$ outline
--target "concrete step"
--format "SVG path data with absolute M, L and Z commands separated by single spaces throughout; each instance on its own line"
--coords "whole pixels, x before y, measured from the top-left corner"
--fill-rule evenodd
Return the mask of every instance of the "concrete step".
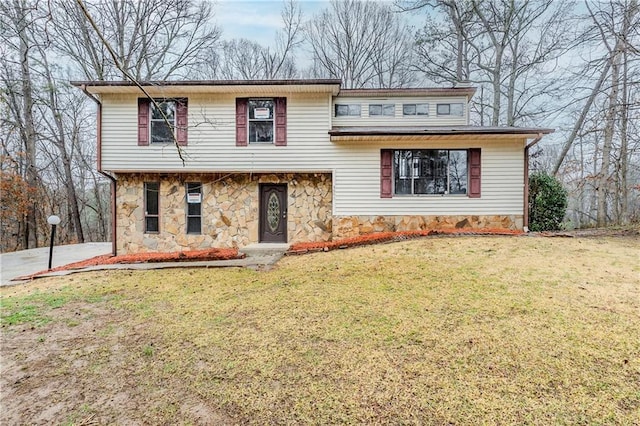
M 248 245 L 239 249 L 239 252 L 244 253 L 247 257 L 268 256 L 274 256 L 278 255 L 282 256 L 289 248 L 289 244 L 285 243 L 257 243 Z

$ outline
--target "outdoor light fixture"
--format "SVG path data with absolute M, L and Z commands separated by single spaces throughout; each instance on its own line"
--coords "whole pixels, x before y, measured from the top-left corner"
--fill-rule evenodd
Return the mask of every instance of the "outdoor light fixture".
M 61 221 L 60 217 L 56 215 L 52 215 L 47 218 L 47 221 L 52 227 L 50 245 L 49 260 L 48 267 L 49 271 L 52 267 L 52 261 L 53 249 L 55 234 L 56 227 Z

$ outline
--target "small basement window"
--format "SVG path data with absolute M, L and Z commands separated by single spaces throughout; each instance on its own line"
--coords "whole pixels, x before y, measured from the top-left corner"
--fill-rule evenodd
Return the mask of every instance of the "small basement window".
M 338 117 L 348 116 L 361 117 L 361 104 L 335 104 L 335 116 Z

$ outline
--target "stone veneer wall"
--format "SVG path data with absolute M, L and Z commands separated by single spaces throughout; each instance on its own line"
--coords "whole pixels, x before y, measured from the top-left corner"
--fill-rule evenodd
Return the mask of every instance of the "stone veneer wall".
M 117 185 L 117 249 L 119 254 L 147 252 L 164 252 L 201 249 L 216 247 L 239 247 L 258 242 L 259 183 L 288 183 L 288 201 L 287 230 L 289 243 L 309 241 L 329 241 L 332 235 L 332 184 L 331 173 L 309 173 L 304 174 L 197 174 L 173 175 L 139 174 L 119 175 Z M 202 182 L 202 233 L 198 235 L 186 233 L 186 182 Z M 144 234 L 144 182 L 160 182 L 160 232 L 156 234 Z
M 338 239 L 358 236 L 378 232 L 390 232 L 435 229 L 502 229 L 519 230 L 523 229 L 523 215 L 483 215 L 461 216 L 428 216 L 408 215 L 406 216 L 339 216 L 333 217 L 333 238 Z

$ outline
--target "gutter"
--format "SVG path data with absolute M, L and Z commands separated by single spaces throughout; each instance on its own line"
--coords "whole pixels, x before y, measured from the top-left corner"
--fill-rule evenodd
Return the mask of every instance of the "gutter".
M 543 136 L 543 133 L 538 133 L 537 137 L 532 141 L 525 146 L 524 151 L 524 188 L 523 221 L 523 228 L 524 232 L 528 233 L 529 231 L 528 227 L 529 223 L 529 204 L 528 206 L 529 198 L 529 152 L 532 147 L 539 143 Z
M 102 103 L 97 97 L 89 92 L 88 91 L 84 83 L 80 87 L 85 94 L 96 103 L 97 107 L 97 171 L 110 180 L 111 212 L 111 229 L 112 255 L 117 256 L 116 231 L 117 218 L 116 215 L 116 194 L 117 182 L 116 177 L 102 170 L 102 160 L 101 156 L 102 148 Z

